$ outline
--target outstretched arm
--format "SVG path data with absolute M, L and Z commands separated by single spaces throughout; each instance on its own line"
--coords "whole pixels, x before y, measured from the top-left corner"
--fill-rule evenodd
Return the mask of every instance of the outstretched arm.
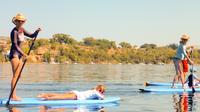
M 32 38 L 36 37 L 37 35 L 41 30 L 39 27 L 34 33 L 30 33 L 24 29 L 24 35 L 29 37 Z

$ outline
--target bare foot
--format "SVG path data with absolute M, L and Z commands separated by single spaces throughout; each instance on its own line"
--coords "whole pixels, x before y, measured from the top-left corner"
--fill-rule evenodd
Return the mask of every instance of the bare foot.
M 10 99 L 13 101 L 21 101 L 21 98 L 17 96 L 13 97 Z

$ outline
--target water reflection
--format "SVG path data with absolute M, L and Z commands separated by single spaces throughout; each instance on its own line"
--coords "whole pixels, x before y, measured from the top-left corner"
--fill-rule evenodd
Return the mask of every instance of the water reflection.
M 88 104 L 82 105 L 11 105 L 5 108 L 8 110 L 4 112 L 28 112 L 26 111 L 31 112 L 106 112 L 105 109 L 107 108 L 111 108 L 119 106 L 119 103 L 108 103 L 104 104 L 94 104 L 86 105 Z
M 15 107 L 12 107 L 8 109 L 9 111 L 10 112 L 23 112 L 21 110 Z
M 84 107 L 77 107 L 72 109 L 72 112 L 105 112 L 104 109 L 104 107 L 100 107 L 92 106 L 88 107 L 82 106 Z M 50 111 L 55 112 L 65 112 L 65 111 L 70 109 L 72 108 L 67 106 L 63 107 L 54 107 L 42 106 L 41 105 L 40 110 L 39 112 L 52 112 Z
M 93 106 L 88 106 L 90 107 L 84 106 L 77 107 L 69 106 L 39 106 L 38 109 L 38 111 L 33 111 L 36 112 L 64 112 L 68 111 L 73 112 L 106 112 L 104 108 L 105 107 Z M 8 110 L 10 112 L 26 112 L 28 109 L 29 111 L 28 107 L 18 107 L 20 108 L 16 107 L 9 107 Z
M 192 93 L 184 93 L 180 94 L 179 95 L 177 94 L 173 95 L 173 101 L 175 105 L 174 106 L 175 112 L 189 112 L 187 111 L 192 112 L 194 109 L 194 100 L 193 102 L 194 94 Z

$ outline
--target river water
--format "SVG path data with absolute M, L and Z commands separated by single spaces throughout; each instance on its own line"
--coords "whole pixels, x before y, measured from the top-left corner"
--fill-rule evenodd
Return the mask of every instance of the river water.
M 25 67 L 21 77 L 17 86 L 17 92 L 18 96 L 22 97 L 36 97 L 40 93 L 54 92 L 58 93 L 62 93 L 66 91 L 75 90 L 86 90 L 92 88 L 98 84 L 102 84 L 106 85 L 106 91 L 105 96 L 117 96 L 122 98 L 118 105 L 110 106 L 104 106 L 100 108 L 91 108 L 84 107 L 74 108 L 62 106 L 53 107 L 41 106 L 15 106 L 10 109 L 4 106 L 0 107 L 0 112 L 183 112 L 191 111 L 194 112 L 200 112 L 200 96 L 197 92 L 193 96 L 185 94 L 165 94 L 145 93 L 141 93 L 137 90 L 140 88 L 144 88 L 143 84 L 145 81 L 166 82 L 171 82 L 174 75 L 175 74 L 173 65 L 147 65 L 143 64 L 113 65 L 109 64 L 107 65 L 89 64 L 91 65 L 74 64 L 70 65 L 62 64 L 27 64 Z M 7 64 L 0 64 L 0 98 L 7 98 L 9 94 L 10 86 L 10 82 L 12 74 L 11 71 L 11 66 L 8 62 Z M 196 68 L 199 69 L 198 65 Z

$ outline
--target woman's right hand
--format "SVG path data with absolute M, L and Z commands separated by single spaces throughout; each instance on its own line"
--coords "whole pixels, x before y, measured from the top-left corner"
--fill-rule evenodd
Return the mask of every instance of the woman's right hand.
M 36 31 L 40 32 L 41 30 L 41 28 L 38 28 Z
M 24 53 L 22 59 L 24 62 L 28 57 L 28 55 Z

